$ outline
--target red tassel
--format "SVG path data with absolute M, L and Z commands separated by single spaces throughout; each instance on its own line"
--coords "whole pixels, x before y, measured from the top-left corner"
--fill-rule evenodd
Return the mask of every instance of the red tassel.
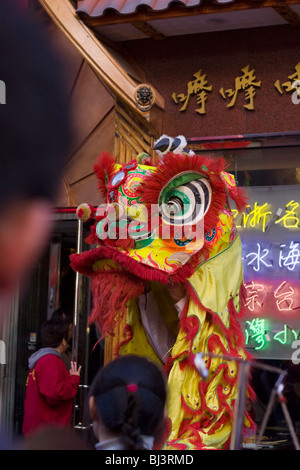
M 244 189 L 244 188 L 237 187 L 236 190 L 235 195 L 232 195 L 231 198 L 233 199 L 236 204 L 237 210 L 240 212 L 242 212 L 249 203 L 249 198 Z
M 102 339 L 107 334 L 113 335 L 116 326 L 127 313 L 127 305 L 128 301 L 141 295 L 144 290 L 144 283 L 137 279 L 133 279 L 130 275 L 110 273 L 106 273 L 105 275 L 99 274 L 92 277 L 91 288 L 93 299 L 93 308 L 89 320 L 89 324 L 96 323 L 99 327 Z

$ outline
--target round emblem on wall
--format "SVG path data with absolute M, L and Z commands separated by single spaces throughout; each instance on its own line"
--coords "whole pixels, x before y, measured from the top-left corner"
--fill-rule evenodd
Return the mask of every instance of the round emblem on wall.
M 143 112 L 149 111 L 153 105 L 155 100 L 155 95 L 153 90 L 149 85 L 145 84 L 141 84 L 136 88 L 135 93 L 135 95 L 136 105 L 139 110 Z

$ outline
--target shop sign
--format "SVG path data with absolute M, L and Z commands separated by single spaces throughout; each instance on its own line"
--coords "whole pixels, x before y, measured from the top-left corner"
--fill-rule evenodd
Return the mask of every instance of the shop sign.
M 249 64 L 241 69 L 241 74 L 233 79 L 233 84 L 232 88 L 227 88 L 221 87 L 218 91 L 221 96 L 224 100 L 227 108 L 235 107 L 238 103 L 238 99 L 239 95 L 243 95 L 243 99 L 247 103 L 242 106 L 249 111 L 255 110 L 255 98 L 258 89 L 262 87 L 262 81 L 256 78 L 256 72 Z M 180 106 L 179 111 L 182 112 L 187 110 L 193 96 L 195 96 L 197 105 L 195 109 L 197 113 L 202 115 L 206 114 L 207 108 L 207 102 L 209 94 L 213 92 L 213 86 L 204 72 L 200 69 L 193 75 L 194 79 L 187 82 L 185 91 L 172 93 L 172 98 L 174 102 Z M 288 80 L 282 83 L 277 79 L 274 84 L 274 88 L 283 96 L 284 91 L 287 93 L 293 92 L 292 97 L 292 102 L 297 105 L 300 100 L 300 61 L 295 67 L 295 73 L 288 76 Z
M 292 346 L 295 341 L 300 340 L 300 189 L 296 186 L 279 187 L 269 187 L 251 188 L 250 203 L 247 211 L 241 215 L 235 212 L 237 226 L 241 236 L 242 244 L 242 255 L 244 271 L 244 282 L 246 301 L 246 317 L 243 324 L 247 348 L 254 355 L 261 358 L 290 359 L 292 354 Z

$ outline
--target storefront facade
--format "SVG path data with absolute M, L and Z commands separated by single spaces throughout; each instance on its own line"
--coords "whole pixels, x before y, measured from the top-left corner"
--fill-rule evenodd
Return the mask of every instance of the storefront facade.
M 83 364 L 82 401 L 95 369 L 113 355 L 110 341 L 97 343 L 99 335 L 95 328 L 86 327 L 91 305 L 88 280 L 70 271 L 67 259 L 71 253 L 83 249 L 86 227 L 77 222 L 75 211 L 77 205 L 85 201 L 96 206 L 101 203 L 92 169 L 96 158 L 103 149 L 114 153 L 120 162 L 130 161 L 140 152 L 152 153 L 153 142 L 163 133 L 170 136 L 185 135 L 189 146 L 197 153 L 209 153 L 213 157 L 224 156 L 239 185 L 244 186 L 249 196 L 248 210 L 236 219 L 243 245 L 243 259 L 248 312 L 243 325 L 247 348 L 257 359 L 292 369 L 289 386 L 292 418 L 296 428 L 300 417 L 296 412 L 298 400 L 295 384 L 300 380 L 297 367 L 300 332 L 300 127 L 300 98 L 297 92 L 300 82 L 300 42 L 299 27 L 274 10 L 270 1 L 268 9 L 260 8 L 252 18 L 251 26 L 243 27 L 232 17 L 226 28 L 226 14 L 248 15 L 249 11 L 223 9 L 207 15 L 211 29 L 193 31 L 180 26 L 180 21 L 166 1 L 169 18 L 150 18 L 151 38 L 139 35 L 114 37 L 113 23 L 108 25 L 108 17 L 83 13 L 84 1 L 77 10 L 78 16 L 116 56 L 121 57 L 128 73 L 128 64 L 135 64 L 129 75 L 135 75 L 135 86 L 145 81 L 158 99 L 147 111 L 140 112 L 137 106 L 108 84 L 76 46 L 56 25 L 50 10 L 50 28 L 70 64 L 70 96 L 73 102 L 77 132 L 57 204 L 54 234 L 48 249 L 30 280 L 27 293 L 20 298 L 17 292 L 11 323 L 6 329 L 13 339 L 7 355 L 13 359 L 6 367 L 2 397 L 1 416 L 13 432 L 20 432 L 27 359 L 31 352 L 38 347 L 40 324 L 62 303 L 75 312 L 74 353 Z M 265 384 L 272 389 L 272 377 L 254 376 L 261 406 L 257 413 L 264 409 L 269 396 Z M 88 422 L 81 403 L 75 414 L 75 425 L 84 430 Z M 296 2 L 288 2 L 296 16 L 300 7 Z M 116 23 L 126 25 L 126 14 Z M 4 401 L 11 403 L 4 412 Z M 281 415 L 275 425 L 282 424 Z M 49 2 L 40 2 L 44 8 Z

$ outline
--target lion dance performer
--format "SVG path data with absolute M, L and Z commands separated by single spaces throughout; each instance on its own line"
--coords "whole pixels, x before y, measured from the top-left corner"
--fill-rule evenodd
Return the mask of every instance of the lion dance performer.
M 119 344 L 117 354 L 140 354 L 158 361 L 164 365 L 168 378 L 169 393 L 168 414 L 168 436 L 165 449 L 229 449 L 233 418 L 233 409 L 237 394 L 238 361 L 224 360 L 224 356 L 248 358 L 240 323 L 243 313 L 243 300 L 244 292 L 241 244 L 229 203 L 229 198 L 234 201 L 238 210 L 244 210 L 246 199 L 241 189 L 236 186 L 233 176 L 227 172 L 225 159 L 193 154 L 184 147 L 185 139 L 181 135 L 174 139 L 162 135 L 154 147 L 160 155 L 159 161 L 145 154 L 138 155 L 136 160 L 118 165 L 110 154 L 103 152 L 94 167 L 101 196 L 107 202 L 96 209 L 85 203 L 76 208 L 80 220 L 94 220 L 87 242 L 93 245 L 89 251 L 71 256 L 71 265 L 75 271 L 91 277 L 93 308 L 89 321 L 98 324 L 103 338 L 113 333 L 118 322 L 123 321 L 125 325 L 122 339 Z M 207 374 L 201 376 L 195 364 L 195 356 L 201 353 Z M 245 429 L 254 425 L 246 411 Z M 248 386 L 249 400 L 253 398 L 252 388 Z

